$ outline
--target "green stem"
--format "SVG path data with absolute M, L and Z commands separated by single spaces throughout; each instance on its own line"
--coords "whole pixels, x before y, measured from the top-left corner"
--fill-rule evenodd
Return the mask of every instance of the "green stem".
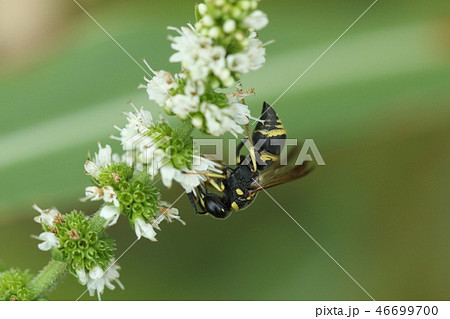
M 191 119 L 188 119 L 181 121 L 180 125 L 175 129 L 173 137 L 179 139 L 185 143 L 189 140 L 194 127 L 193 126 L 191 122 Z
M 100 211 L 99 209 L 97 212 L 93 214 L 89 221 L 90 221 L 91 226 L 93 231 L 97 232 L 95 233 L 100 233 L 104 231 L 105 227 L 105 224 L 106 220 L 102 217 L 99 215 Z
M 62 262 L 54 260 L 51 260 L 39 273 L 36 277 L 35 276 L 27 286 L 30 292 L 30 300 L 35 300 L 39 298 L 47 292 L 51 288 L 52 288 L 59 278 L 60 278 L 64 275 L 67 269 L 68 264 L 66 262 Z

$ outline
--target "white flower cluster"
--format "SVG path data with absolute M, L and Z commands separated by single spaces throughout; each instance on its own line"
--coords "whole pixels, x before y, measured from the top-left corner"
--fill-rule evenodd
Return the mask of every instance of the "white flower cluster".
M 147 65 L 154 75 L 151 79 L 145 78 L 147 84 L 140 87 L 145 87 L 149 98 L 162 107 L 168 114 L 177 116 L 182 119 L 191 119 L 193 125 L 205 133 L 217 136 L 229 132 L 236 136 L 244 132 L 241 125 L 247 125 L 250 114 L 247 106 L 241 101 L 231 101 L 224 98 L 225 93 L 219 93 L 217 89 L 229 88 L 238 80 L 241 74 L 260 68 L 265 61 L 265 49 L 262 42 L 257 37 L 256 31 L 266 26 L 268 22 L 267 16 L 261 10 L 256 10 L 257 1 L 251 0 L 242 1 L 222 0 L 211 0 L 197 6 L 197 23 L 193 26 L 169 29 L 177 32 L 178 36 L 171 36 L 172 47 L 176 52 L 170 57 L 169 61 L 181 64 L 182 72 L 173 76 L 164 70 L 154 71 Z
M 128 123 L 124 128 L 115 127 L 120 131 L 120 137 L 114 137 L 120 141 L 123 147 L 128 153 L 127 158 L 133 159 L 135 164 L 135 169 L 147 172 L 149 175 L 154 176 L 160 173 L 163 184 L 170 189 L 174 179 L 177 182 L 188 192 L 192 192 L 194 188 L 198 186 L 206 180 L 205 174 L 212 172 L 221 173 L 216 163 L 203 157 L 191 153 L 194 146 L 190 144 L 184 145 L 180 148 L 175 145 L 174 140 L 173 132 L 166 122 L 162 121 L 157 122 L 153 122 L 150 112 L 143 109 L 139 110 L 135 108 L 135 112 L 131 112 L 127 113 Z
M 149 127 L 153 124 L 151 115 L 148 111 L 135 109 L 136 112 L 132 112 L 126 113 L 128 117 L 128 123 L 122 130 L 120 128 L 122 144 L 127 151 L 127 155 L 123 158 L 130 158 L 132 166 L 133 159 L 142 158 L 147 158 L 146 163 L 138 162 L 136 166 L 142 169 L 147 168 L 148 173 L 156 174 L 158 165 L 151 162 L 149 157 L 156 161 L 153 152 L 164 155 L 167 152 L 158 152 L 158 148 L 154 147 L 155 143 L 154 139 L 146 134 L 150 131 Z M 86 196 L 80 200 L 103 200 L 106 204 L 100 209 L 99 214 L 105 221 L 105 227 L 110 227 L 116 223 L 120 215 L 120 203 L 116 193 L 112 186 L 106 186 L 101 188 L 96 186 L 90 186 L 85 189 Z M 154 229 L 160 230 L 159 225 L 163 220 L 170 222 L 175 219 L 184 224 L 180 217 L 176 208 L 172 208 L 167 202 L 161 202 L 157 204 L 159 209 L 155 214 L 154 218 L 147 221 L 140 217 L 133 218 L 133 222 L 136 235 L 139 238 L 144 237 L 156 242 L 156 233 Z M 94 162 L 89 160 L 85 163 L 86 173 L 99 180 L 101 172 L 111 164 L 120 162 L 119 157 L 111 152 L 111 147 L 107 144 L 104 148 L 99 143 L 99 152 L 95 154 Z M 178 180 L 185 188 L 198 186 L 205 176 L 194 174 L 185 174 L 180 171 L 174 170 L 172 166 L 167 165 L 160 168 L 162 178 L 166 186 L 172 182 L 172 178 Z M 49 246 L 53 238 L 52 233 L 41 235 L 47 241 L 41 244 L 45 247 Z M 127 138 L 135 140 L 139 146 L 137 149 Z M 138 156 L 131 156 L 132 151 L 137 151 Z M 43 220 L 46 217 L 38 217 Z M 188 170 L 190 173 L 195 171 Z
M 220 80 L 224 86 L 229 87 L 235 82 L 227 63 L 227 53 L 224 47 L 218 45 L 214 45 L 212 38 L 200 35 L 192 26 L 188 27 L 181 27 L 181 29 L 172 28 L 170 29 L 178 32 L 179 36 L 174 37 L 170 37 L 172 44 L 172 48 L 177 51 L 170 57 L 169 62 L 181 63 L 182 68 L 188 73 L 191 80 L 195 82 L 197 81 L 204 82 L 211 73 Z
M 193 125 L 207 133 L 216 136 L 220 136 L 227 132 L 231 133 L 236 137 L 244 131 L 240 125 L 246 125 L 250 116 L 250 112 L 247 105 L 233 100 L 226 100 L 226 105 L 221 107 L 215 103 L 214 99 L 208 100 L 211 95 L 224 95 L 219 93 L 213 92 L 205 93 L 205 84 L 200 81 L 194 81 L 180 74 L 176 76 L 177 80 L 173 78 L 171 74 L 165 71 L 157 71 L 155 76 L 150 80 L 146 79 L 148 83 L 146 89 L 150 99 L 156 101 L 169 114 L 175 115 L 182 119 L 186 119 L 190 117 Z M 165 93 L 171 91 L 172 97 Z
M 120 267 L 111 260 L 111 264 L 103 271 L 99 266 L 95 266 L 91 271 L 87 272 L 83 269 L 77 269 L 76 273 L 81 284 L 86 285 L 89 292 L 90 296 L 94 296 L 95 292 L 97 293 L 98 300 L 101 300 L 101 294 L 103 293 L 105 286 L 111 290 L 116 289 L 112 282 L 116 282 L 121 289 L 125 289 L 123 285 L 119 280 L 119 271 Z
M 98 142 L 99 152 L 95 153 L 95 157 L 93 161 L 87 160 L 84 165 L 85 173 L 91 176 L 95 179 L 99 179 L 102 169 L 107 167 L 115 162 L 117 163 L 121 161 L 121 160 L 118 154 L 112 154 L 112 149 L 108 144 L 103 148 Z M 85 197 L 80 200 L 84 201 L 91 200 L 91 201 L 104 200 L 105 203 L 113 203 L 114 206 L 119 207 L 119 202 L 117 199 L 117 195 L 114 190 L 111 186 L 106 186 L 102 188 L 95 186 L 90 186 L 85 188 Z
M 104 270 L 98 265 L 93 266 L 92 269 L 81 268 L 75 269 L 75 273 L 81 284 L 86 285 L 91 296 L 93 296 L 96 290 L 99 301 L 101 299 L 100 296 L 103 292 L 105 286 L 112 290 L 116 287 L 111 283 L 116 282 L 122 289 L 124 288 L 120 281 L 118 280 L 120 267 L 114 263 L 112 259 L 110 265 Z M 51 231 L 46 231 L 40 234 L 37 239 L 44 241 L 38 245 L 39 250 L 50 251 L 53 247 L 58 248 L 61 246 L 60 240 L 58 237 L 58 230 L 54 226 L 64 222 L 61 213 L 55 208 L 47 209 L 43 210 L 36 205 L 32 205 L 34 209 L 39 212 L 39 215 L 34 218 L 35 221 Z M 72 230 L 72 235 L 79 236 L 77 230 Z

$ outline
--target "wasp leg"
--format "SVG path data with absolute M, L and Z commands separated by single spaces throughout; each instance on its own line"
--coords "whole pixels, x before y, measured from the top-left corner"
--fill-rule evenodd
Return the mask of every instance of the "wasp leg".
M 249 126 L 247 123 L 245 126 L 246 128 L 247 138 L 250 144 L 250 146 L 249 151 L 253 166 L 253 168 L 252 172 L 256 172 L 257 168 L 257 164 L 255 152 L 252 140 L 250 136 L 250 133 Z
M 211 179 L 208 179 L 207 182 L 211 185 L 217 190 L 220 192 L 223 192 L 225 188 L 225 185 L 221 181 L 219 185 L 215 180 Z
M 209 177 L 216 178 L 220 178 L 225 179 L 227 176 L 223 174 L 208 173 L 192 172 L 182 172 L 183 174 L 198 175 L 203 175 Z
M 189 197 L 190 202 L 193 207 L 196 214 L 206 214 L 206 211 L 200 212 L 197 208 L 197 204 L 193 194 L 192 193 L 192 192 L 188 193 L 187 192 L 188 199 Z
M 236 160 L 238 164 L 241 162 L 240 153 L 241 150 L 244 145 L 244 140 L 241 140 L 241 141 L 237 147 L 236 148 Z

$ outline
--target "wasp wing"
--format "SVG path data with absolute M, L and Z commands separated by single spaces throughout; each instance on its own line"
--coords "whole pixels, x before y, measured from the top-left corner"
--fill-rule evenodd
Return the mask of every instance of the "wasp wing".
M 255 193 L 265 189 L 289 182 L 303 177 L 309 173 L 313 170 L 314 166 L 307 162 L 302 165 L 296 166 L 279 166 L 278 168 L 270 169 L 258 176 L 258 178 L 250 185 L 249 189 L 249 193 Z
M 267 172 L 271 171 L 283 166 L 294 165 L 296 159 L 297 159 L 299 151 L 300 151 L 301 147 L 300 145 L 295 145 L 287 154 L 282 152 L 279 159 L 275 162 L 268 168 Z

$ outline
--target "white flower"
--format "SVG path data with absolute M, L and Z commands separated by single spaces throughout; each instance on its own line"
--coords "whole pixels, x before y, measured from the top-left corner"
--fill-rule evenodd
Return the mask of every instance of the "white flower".
M 104 167 L 111 164 L 112 160 L 112 150 L 110 146 L 108 145 L 106 145 L 103 149 L 100 143 L 98 143 L 99 148 L 99 152 L 95 154 L 95 161 L 96 165 L 101 166 L 99 167 Z
M 234 54 L 231 54 L 227 56 L 227 64 L 229 69 L 240 73 L 245 73 L 249 72 L 250 68 L 250 60 L 247 54 L 243 53 L 238 53 Z
M 161 167 L 162 167 L 167 163 L 169 159 L 166 155 L 167 155 L 164 151 L 164 150 L 158 148 L 153 152 L 152 153 L 151 157 L 146 157 L 146 159 L 145 163 L 148 163 L 147 172 L 152 176 L 153 176 L 157 175 Z
M 111 290 L 115 289 L 116 288 L 112 285 L 112 281 L 114 281 L 119 285 L 121 289 L 124 289 L 124 287 L 120 281 L 118 280 L 119 276 L 119 272 L 118 271 L 120 268 L 120 266 L 114 263 L 108 269 L 103 276 L 102 276 L 106 286 Z
M 200 62 L 190 64 L 190 67 L 186 69 L 188 69 L 193 80 L 198 81 L 204 81 L 208 75 L 210 71 L 210 68 L 202 61 L 198 61 Z
M 115 290 L 114 281 L 121 289 L 125 289 L 123 285 L 118 279 L 120 275 L 118 271 L 121 268 L 112 260 L 110 265 L 104 272 L 99 266 L 95 266 L 93 269 L 89 271 L 89 276 L 84 269 L 77 269 L 76 273 L 81 284 L 86 285 L 91 297 L 97 292 L 97 296 L 100 301 L 102 292 L 103 293 L 105 286 L 111 290 Z
M 244 130 L 230 117 L 234 115 L 233 114 L 231 108 L 219 108 L 218 106 L 211 103 L 203 102 L 200 109 L 204 116 L 206 120 L 206 126 L 210 134 L 217 136 L 223 135 L 224 133 L 228 131 L 237 137 L 237 134 L 241 134 Z
M 120 204 L 117 198 L 117 195 L 114 190 L 112 186 L 107 186 L 103 188 L 99 188 L 96 186 L 90 186 L 85 188 L 85 197 L 80 199 L 82 200 L 80 201 L 85 201 L 89 200 L 93 201 L 102 200 L 102 199 L 107 203 L 113 203 L 115 207 L 119 207 Z
M 246 26 L 255 30 L 259 30 L 263 28 L 268 24 L 268 20 L 267 15 L 263 12 L 259 10 L 255 10 L 254 12 L 245 18 L 243 22 Z
M 173 42 L 171 46 L 174 50 L 178 51 L 171 56 L 169 60 L 171 62 L 181 62 L 183 67 L 191 71 L 192 66 L 200 59 L 204 47 L 207 49 L 211 47 L 212 43 L 211 39 L 206 37 L 200 36 L 193 28 L 181 27 L 181 29 L 173 28 L 169 28 L 170 30 L 174 30 L 179 33 L 179 36 L 168 38 Z
M 89 200 L 94 201 L 100 200 L 102 199 L 104 194 L 102 189 L 95 186 L 90 186 L 85 188 L 85 197 L 80 199 L 82 200 L 80 201 L 85 201 Z
M 203 182 L 207 180 L 205 173 L 217 173 L 221 174 L 223 172 L 217 168 L 218 164 L 206 158 L 201 156 L 193 155 L 193 165 L 192 169 L 186 169 L 178 171 L 175 176 L 175 180 L 187 191 L 185 192 L 191 192 L 198 186 Z
M 117 221 L 120 215 L 119 209 L 118 208 L 111 205 L 104 205 L 101 209 L 99 215 L 106 220 L 105 225 L 105 227 L 108 227 L 114 225 Z
M 50 232 L 44 232 L 39 235 L 38 239 L 43 241 L 42 243 L 38 244 L 38 248 L 43 251 L 47 251 L 51 249 L 53 247 L 59 247 L 60 245 L 59 239 L 58 239 L 54 233 Z
M 103 149 L 100 143 L 98 144 L 99 148 L 99 152 L 95 154 L 95 158 L 94 161 L 87 160 L 84 166 L 85 168 L 85 173 L 90 175 L 94 177 L 94 178 L 98 178 L 101 170 L 101 168 L 105 167 L 111 164 L 112 162 L 112 152 L 111 147 L 107 144 Z
M 113 206 L 119 207 L 120 205 L 120 204 L 117 198 L 117 195 L 114 190 L 113 187 L 109 186 L 107 186 L 103 188 L 103 194 L 104 194 L 103 198 L 106 203 L 112 203 L 115 205 Z
M 51 226 L 55 217 L 56 216 L 61 213 L 55 208 L 47 209 L 43 210 L 40 208 L 35 204 L 34 203 L 33 208 L 40 213 L 40 215 L 35 217 L 34 216 L 34 221 L 38 223 L 41 223 L 46 225 Z
M 134 109 L 135 112 L 126 112 L 127 117 L 129 126 L 130 125 L 136 129 L 139 132 L 147 130 L 147 128 L 153 124 L 153 120 L 152 116 L 150 112 L 145 110 L 142 106 L 140 110 L 139 110 L 135 107 L 133 103 L 130 103 Z M 161 72 L 163 71 L 158 71 Z
M 170 96 L 170 90 L 178 87 L 178 85 L 170 73 L 163 70 L 155 71 L 155 77 L 154 75 L 151 80 L 145 78 L 146 82 L 147 80 L 146 91 L 150 100 L 153 100 L 162 107 Z
M 94 268 L 89 271 L 89 277 L 92 279 L 98 279 L 102 276 L 103 272 L 103 271 L 100 266 L 96 265 Z
M 112 135 L 111 138 L 120 141 L 123 149 L 125 151 L 131 151 L 134 149 L 136 140 L 140 138 L 140 135 L 136 128 L 132 125 L 126 124 L 124 128 L 121 128 L 117 126 L 113 126 L 120 132 L 120 137 L 117 137 Z
M 210 134 L 217 136 L 222 135 L 227 130 L 224 130 L 223 124 L 224 120 L 221 116 L 220 108 L 218 106 L 211 103 L 203 102 L 201 106 L 200 110 L 205 117 L 206 121 L 206 126 Z
M 127 116 L 128 122 L 123 129 L 115 125 L 115 127 L 120 133 L 120 137 L 111 136 L 111 138 L 121 141 L 122 147 L 126 152 L 122 158 L 119 157 L 118 160 L 122 160 L 131 165 L 133 161 L 133 155 L 132 151 L 138 147 L 142 147 L 148 144 L 153 142 L 153 139 L 147 135 L 150 126 L 153 126 L 153 119 L 151 113 L 147 111 L 142 108 L 139 110 L 132 104 L 135 112 L 129 112 L 125 113 Z
M 244 125 L 248 124 L 250 115 L 250 112 L 247 105 L 240 103 L 232 103 L 231 105 L 230 103 L 230 108 L 231 114 L 233 114 L 234 119 L 237 124 Z
M 248 56 L 250 65 L 249 68 L 251 70 L 256 70 L 260 68 L 265 62 L 265 49 L 263 46 L 263 44 L 259 39 L 255 38 L 249 38 L 249 44 L 246 53 Z
M 193 192 L 196 187 L 206 180 L 206 179 L 203 175 L 199 175 L 196 171 L 192 171 L 188 170 L 177 175 L 176 181 L 185 189 L 187 193 L 192 192 Z
M 193 156 L 193 168 L 192 170 L 197 172 L 204 173 L 217 173 L 222 174 L 222 170 L 220 168 L 220 164 L 217 163 L 213 161 L 202 156 L 194 155 Z
M 89 276 L 88 275 L 84 269 L 76 269 L 75 271 L 79 280 L 82 285 L 86 285 L 87 284 L 89 280 Z
M 224 70 L 228 70 L 226 68 L 226 59 L 225 61 L 226 52 L 224 48 L 220 46 L 215 46 L 210 49 L 208 53 L 209 54 L 208 58 L 209 62 L 208 64 L 210 68 L 216 76 L 220 77 L 222 75 L 223 77 Z
M 195 95 L 189 95 L 177 94 L 166 103 L 171 110 L 171 111 L 180 117 L 180 118 L 185 119 L 188 117 L 189 113 L 193 112 L 197 110 L 199 106 L 199 97 Z
M 178 170 L 171 165 L 167 164 L 160 168 L 160 172 L 162 181 L 165 187 L 170 188 L 172 185 L 172 181 L 178 173 Z
M 141 218 L 136 218 L 134 224 L 135 228 L 135 232 L 138 239 L 140 239 L 142 236 L 152 241 L 157 241 L 156 239 L 156 235 L 157 235 L 153 228 L 151 224 L 147 223 Z
M 160 201 L 160 211 L 159 213 L 166 221 L 171 222 L 174 220 L 177 220 L 184 225 L 186 224 L 181 218 L 179 215 L 179 212 L 177 208 L 172 207 L 170 206 L 173 206 L 166 202 L 162 201 L 161 203 Z
M 89 160 L 87 160 L 84 165 L 85 170 L 85 174 L 87 174 L 93 176 L 94 178 L 98 178 L 100 173 L 100 167 L 99 167 L 93 162 Z
M 128 166 L 132 166 L 135 158 L 134 153 L 131 151 L 125 151 L 123 155 L 121 157 L 119 161 L 126 163 Z M 136 167 L 134 168 L 140 171 L 143 169 L 139 169 L 138 165 L 140 164 L 139 163 L 135 164 Z
M 256 70 L 260 68 L 265 62 L 265 48 L 263 47 L 263 43 L 252 34 L 248 40 L 248 45 L 246 49 L 242 52 L 234 54 L 227 55 L 227 65 L 230 70 L 242 73 L 247 73 L 251 70 Z
M 200 96 L 204 94 L 205 92 L 205 85 L 203 82 L 199 81 L 195 82 L 190 80 L 187 80 L 184 90 L 186 95 L 191 96 Z
M 145 130 L 138 131 L 133 125 L 128 124 L 122 129 L 116 126 L 115 128 L 120 131 L 120 138 L 112 137 L 112 138 L 120 141 L 122 145 L 123 150 L 127 151 L 131 151 L 135 149 L 140 145 L 142 146 L 153 143 L 153 139 L 145 134 Z
M 194 81 L 198 81 L 205 82 L 208 75 L 212 72 L 224 82 L 230 84 L 233 80 L 229 71 L 226 67 L 226 51 L 224 47 L 220 46 L 212 46 L 212 38 L 216 37 L 220 34 L 220 30 L 217 26 L 209 30 L 209 37 L 201 36 L 193 29 L 183 27 L 180 29 L 170 28 L 178 32 L 180 36 L 169 38 L 173 41 L 172 48 L 178 51 L 171 56 L 170 62 L 181 62 L 183 68 L 188 71 L 190 78 Z

